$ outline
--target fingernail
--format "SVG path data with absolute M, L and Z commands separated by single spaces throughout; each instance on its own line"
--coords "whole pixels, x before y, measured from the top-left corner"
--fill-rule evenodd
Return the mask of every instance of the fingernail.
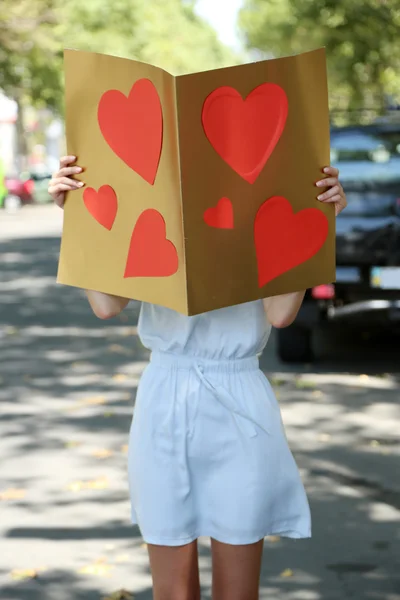
M 323 196 L 321 195 L 317 196 L 318 201 L 319 200 L 322 200 Z
M 329 171 L 329 168 L 327 167 L 322 170 L 326 173 Z
M 77 185 L 79 187 L 81 187 L 85 184 L 82 182 L 78 182 Z
M 323 184 L 323 182 L 321 181 L 317 181 L 316 184 L 317 186 L 321 187 Z
M 82 168 L 80 167 L 76 167 L 75 169 L 75 173 L 76 171 L 77 173 L 82 171 Z

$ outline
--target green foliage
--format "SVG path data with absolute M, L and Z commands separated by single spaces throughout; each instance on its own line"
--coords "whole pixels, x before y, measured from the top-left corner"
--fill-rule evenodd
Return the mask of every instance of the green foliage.
M 355 109 L 375 108 L 378 112 L 384 108 L 386 94 L 400 100 L 400 56 L 399 47 L 400 15 L 400 0 L 246 0 L 240 15 L 240 24 L 248 47 L 277 55 L 297 53 L 325 45 L 327 53 L 332 108 Z
M 44 105 L 58 109 L 62 108 L 63 73 L 62 56 L 64 47 L 107 53 L 150 62 L 177 74 L 185 72 L 216 68 L 236 63 L 240 60 L 219 42 L 213 29 L 194 13 L 194 1 L 176 0 L 112 0 L 67 0 L 0 0 L 0 87 L 7 95 L 21 101 Z

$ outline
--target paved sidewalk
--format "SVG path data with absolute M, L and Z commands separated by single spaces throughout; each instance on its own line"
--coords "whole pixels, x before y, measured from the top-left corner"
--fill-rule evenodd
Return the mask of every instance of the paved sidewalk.
M 52 206 L 31 207 L 14 216 L 0 213 L 0 457 L 0 600 L 100 600 L 125 587 L 138 600 L 149 600 L 152 596 L 146 549 L 136 528 L 131 526 L 126 473 L 126 449 L 136 385 L 148 358 L 136 335 L 137 303 L 114 321 L 100 322 L 91 313 L 80 290 L 55 285 L 62 213 Z M 309 540 L 266 539 L 260 598 L 272 600 L 400 600 L 400 550 L 399 531 L 400 509 L 399 438 L 400 406 L 400 339 L 385 339 L 366 342 L 340 333 L 322 332 L 317 340 L 321 361 L 315 366 L 302 365 L 293 371 L 276 360 L 274 336 L 262 360 L 280 400 L 289 442 L 303 476 L 313 515 L 313 538 Z M 201 540 L 200 554 L 204 598 L 210 598 L 211 570 L 208 540 Z

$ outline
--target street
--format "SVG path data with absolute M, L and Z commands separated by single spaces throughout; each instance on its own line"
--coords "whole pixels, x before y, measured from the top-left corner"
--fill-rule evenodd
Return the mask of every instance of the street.
M 128 436 L 136 386 L 148 358 L 136 335 L 138 303 L 132 303 L 120 317 L 103 323 L 92 314 L 81 290 L 55 284 L 63 213 L 56 206 L 30 206 L 13 215 L 0 212 L 0 393 L 1 408 L 0 537 L 0 599 L 5 600 L 101 600 L 124 588 L 138 600 L 149 600 L 152 596 L 146 547 L 136 527 L 131 526 L 126 466 Z M 313 519 L 313 537 L 309 540 L 266 538 L 260 596 L 262 600 L 400 600 L 400 479 L 399 475 L 400 371 L 400 338 L 382 337 L 378 341 L 336 330 L 317 333 L 318 361 L 315 365 L 285 366 L 276 357 L 273 335 L 262 359 L 262 366 L 270 378 L 280 402 L 289 443 L 300 470 L 309 497 Z M 199 540 L 203 598 L 211 598 L 211 566 L 208 539 Z

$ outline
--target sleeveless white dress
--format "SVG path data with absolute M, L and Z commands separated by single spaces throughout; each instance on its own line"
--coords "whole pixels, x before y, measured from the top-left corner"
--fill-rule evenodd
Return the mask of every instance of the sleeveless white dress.
M 186 544 L 201 536 L 207 536 L 228 544 L 250 544 L 272 534 L 295 538 L 311 537 L 311 522 L 309 505 L 296 463 L 288 446 L 278 402 L 266 377 L 259 368 L 258 357 L 267 343 L 271 328 L 267 323 L 262 301 L 257 301 L 189 317 L 163 307 L 142 303 L 139 321 L 139 335 L 144 345 L 152 351 L 150 362 L 143 374 L 139 385 L 129 438 L 128 469 L 133 523 L 138 524 L 145 542 L 152 544 L 174 546 Z

